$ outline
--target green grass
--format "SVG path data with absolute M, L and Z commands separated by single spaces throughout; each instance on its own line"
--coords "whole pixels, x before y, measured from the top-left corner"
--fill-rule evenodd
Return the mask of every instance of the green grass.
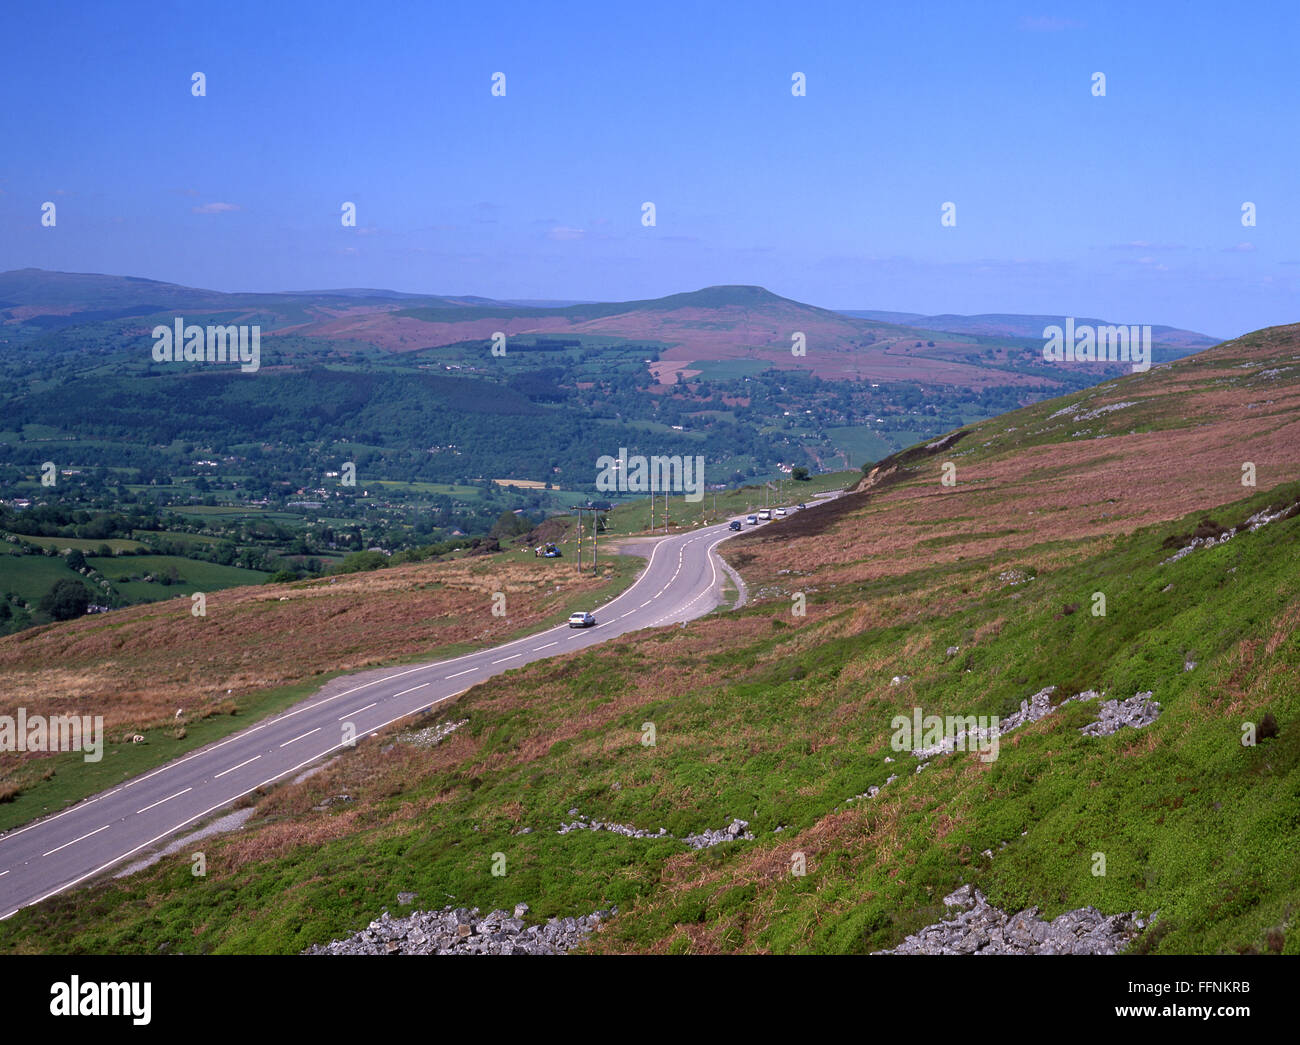
M 883 433 L 877 430 L 880 426 L 852 426 L 834 427 L 826 430 L 826 436 L 837 450 L 849 453 L 852 461 L 858 464 L 868 461 L 878 461 L 906 444 L 890 438 L 894 433 Z
M 861 478 L 861 471 L 834 472 L 811 476 L 809 480 L 796 482 L 786 477 L 781 480 L 780 493 L 775 489 L 765 491 L 762 484 L 716 492 L 716 508 L 714 491 L 705 491 L 699 502 L 688 502 L 683 495 L 670 495 L 668 504 L 669 520 L 673 530 L 735 519 L 762 508 L 766 501 L 772 508 L 780 505 L 790 507 L 802 502 L 809 502 L 819 493 L 844 489 Z M 647 532 L 651 519 L 649 498 L 641 497 L 617 506 L 608 516 L 610 530 L 601 538 Z M 663 532 L 663 497 L 656 494 L 654 512 L 655 532 Z
M 222 565 L 176 556 L 140 555 L 139 556 L 87 557 L 86 563 L 102 573 L 123 597 L 133 602 L 144 602 L 190 594 L 196 591 L 208 592 L 236 586 L 261 583 L 270 574 L 260 571 Z M 158 579 L 171 569 L 175 569 L 179 579 L 174 584 L 162 584 Z M 143 580 L 129 581 L 126 577 L 152 575 L 156 579 L 150 583 Z
M 185 736 L 182 740 L 164 730 L 152 730 L 144 744 L 112 742 L 123 738 L 105 737 L 103 757 L 99 762 L 86 762 L 80 753 L 56 755 L 49 760 L 54 774 L 0 805 L 0 832 L 19 826 L 68 806 L 248 727 L 310 695 L 333 676 L 329 674 L 305 683 L 251 694 L 231 706 L 235 709 L 227 714 L 216 714 L 185 724 Z
M 83 551 L 96 551 L 106 545 L 114 552 L 135 551 L 145 547 L 139 541 L 121 538 L 95 539 L 56 537 L 46 537 L 22 535 L 22 541 L 44 548 L 53 548 L 61 552 L 71 549 L 77 549 Z
M 328 672 L 302 683 L 265 690 L 232 701 L 230 714 L 213 714 L 203 719 L 185 723 L 186 737 L 179 739 L 164 731 L 151 730 L 147 744 L 113 744 L 107 737 L 101 762 L 85 763 L 81 754 L 59 755 L 49 761 L 54 774 L 24 789 L 16 797 L 0 804 L 0 833 L 82 800 L 135 775 L 143 773 L 250 726 L 312 694 L 343 672 Z M 519 628 L 493 640 L 495 646 L 562 623 L 574 609 L 588 608 L 616 597 L 634 582 L 645 562 L 636 556 L 610 556 L 599 564 L 605 582 L 597 593 L 567 604 L 535 624 Z M 482 643 L 466 642 L 435 644 L 404 657 L 395 658 L 373 667 L 397 666 L 456 657 L 484 648 Z M 483 559 L 484 570 L 491 570 L 491 562 Z M 502 557 L 525 558 L 522 552 Z
M 33 606 L 58 580 L 73 579 L 86 583 L 84 578 L 68 567 L 63 557 L 51 557 L 43 555 L 17 555 L 0 555 L 0 592 L 11 592 Z
M 622 913 L 601 937 L 613 949 L 690 948 L 684 925 L 729 949 L 858 953 L 886 947 L 944 914 L 940 897 L 967 880 L 1007 910 L 1037 903 L 1047 918 L 1087 903 L 1106 911 L 1158 911 L 1156 951 L 1206 953 L 1268 949 L 1269 930 L 1281 930 L 1284 950 L 1300 953 L 1300 934 L 1290 924 L 1300 890 L 1294 843 L 1300 824 L 1300 630 L 1282 623 L 1295 608 L 1297 516 L 1164 566 L 1165 537 L 1188 532 L 1203 512 L 1105 545 L 1082 543 L 1086 556 L 1017 587 L 988 586 L 970 599 L 946 598 L 996 572 L 998 563 L 917 564 L 904 577 L 814 593 L 809 602 L 830 614 L 794 620 L 784 598 L 749 606 L 738 618 L 771 624 L 725 645 L 707 644 L 676 628 L 509 673 L 476 687 L 434 719 L 468 717 L 473 759 L 441 770 L 385 739 L 349 754 L 358 824 L 347 836 L 294 847 L 250 865 L 223 867 L 221 839 L 207 843 L 209 878 L 195 880 L 176 858 L 84 897 L 62 896 L 0 924 L 0 948 L 99 952 L 294 951 L 359 929 L 407 889 L 419 893 L 421 907 L 533 905 L 530 918 L 580 914 L 617 902 Z M 937 757 L 918 775 L 910 755 L 889 751 L 890 719 L 895 713 L 1004 714 L 1046 684 L 1063 696 L 1091 687 L 1121 698 L 1152 689 L 1164 712 L 1152 726 L 1095 739 L 1078 733 L 1097 705 L 1072 705 L 1005 738 L 993 763 L 964 754 Z M 555 834 L 570 807 L 597 818 L 680 835 L 746 818 L 757 839 L 688 854 L 680 843 L 583 832 Z M 835 633 L 860 602 L 908 591 L 925 594 L 931 616 L 847 635 Z M 1300 483 L 1213 511 L 1231 524 L 1261 507 L 1300 499 Z M 1267 709 L 1277 715 L 1281 735 L 1252 749 L 1240 745 L 1241 724 Z M 669 667 L 691 682 L 643 692 L 639 681 Z M 794 847 L 807 851 L 808 875 L 781 873 Z M 845 801 L 903 769 L 875 800 Z M 246 831 L 282 818 L 273 798 Z M 656 722 L 657 747 L 639 744 L 641 722 Z M 1096 590 L 1107 596 L 1106 617 L 1087 612 Z M 555 735 L 586 715 L 592 723 L 567 740 Z M 489 873 L 495 852 L 507 854 L 507 875 Z M 524 743 L 545 738 L 541 753 L 521 760 Z M 1106 853 L 1107 875 L 1091 874 L 1096 852 Z M 611 702 L 638 694 L 640 700 L 617 712 Z M 905 686 L 887 686 L 891 674 L 909 675 Z M 308 822 L 340 813 L 296 813 Z

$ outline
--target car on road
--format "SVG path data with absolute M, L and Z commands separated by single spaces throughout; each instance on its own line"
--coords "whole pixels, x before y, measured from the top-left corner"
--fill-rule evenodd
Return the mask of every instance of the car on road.
M 748 515 L 746 520 L 749 525 L 757 525 L 758 521 L 758 517 L 754 514 Z
M 787 510 L 783 507 L 779 507 L 775 509 L 775 515 L 778 517 L 782 517 L 787 514 Z
M 801 503 L 797 505 L 797 510 L 802 510 L 806 509 L 806 505 L 807 504 Z
M 742 529 L 742 524 L 740 520 L 732 520 L 729 524 L 729 529 L 733 531 L 738 531 Z
M 586 612 L 574 612 L 568 619 L 568 626 L 572 628 L 576 627 L 580 628 L 592 626 L 596 625 L 596 619 L 593 614 Z
M 764 509 L 759 511 L 758 516 L 760 520 L 769 520 L 772 518 L 770 509 Z

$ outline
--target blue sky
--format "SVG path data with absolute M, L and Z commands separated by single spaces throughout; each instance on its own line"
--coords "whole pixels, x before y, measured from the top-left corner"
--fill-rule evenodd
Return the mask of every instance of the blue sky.
M 510 298 L 617 299 L 649 297 L 720 283 L 752 283 L 816 305 L 926 312 L 1041 312 L 1179 325 L 1222 336 L 1300 319 L 1299 4 L 1261 3 L 1245 14 L 1217 3 L 1113 4 L 605 3 L 591 4 L 198 3 L 10 6 L 0 84 L 0 269 L 29 267 L 135 275 L 230 291 L 364 287 Z M 340 226 L 342 201 L 357 203 L 357 228 Z M 41 203 L 56 203 L 57 227 L 40 227 Z M 207 74 L 207 97 L 191 96 L 192 72 Z M 957 226 L 941 227 L 940 206 L 956 203 Z M 1257 227 L 1241 226 L 1244 201 L 1257 205 Z M 807 75 L 807 97 L 791 95 L 792 73 Z M 641 225 L 642 202 L 655 202 L 657 226 Z M 492 73 L 506 73 L 506 96 L 492 97 Z M 1091 93 L 1096 71 L 1106 73 L 1106 97 Z

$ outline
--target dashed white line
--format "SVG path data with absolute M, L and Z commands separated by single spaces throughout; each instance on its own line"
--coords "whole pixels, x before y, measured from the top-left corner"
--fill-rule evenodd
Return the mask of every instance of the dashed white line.
M 141 809 L 136 811 L 136 815 L 145 812 L 173 799 L 191 791 L 192 787 L 187 788 Z
M 91 836 L 109 828 L 112 824 L 106 824 L 101 827 L 89 833 L 42 854 L 44 858 Z
M 283 748 L 317 732 L 319 732 L 321 727 L 318 727 L 310 731 L 283 743 L 278 746 Z
M 534 648 L 534 652 L 549 648 L 553 646 L 558 645 L 558 640 L 555 642 L 553 642 Z
M 395 694 L 395 696 L 401 696 L 414 691 L 427 687 L 430 683 L 426 682 Z M 372 707 L 376 705 L 371 705 Z
M 258 755 L 235 766 L 216 774 L 213 779 L 217 779 L 223 776 L 233 772 L 261 758 L 262 756 Z
M 522 653 L 518 653 L 490 662 L 494 665 L 522 656 Z
M 344 715 L 339 718 L 338 721 L 343 721 L 372 708 L 376 707 L 378 702 L 373 703 L 355 711 Z
M 461 672 L 446 677 L 448 680 L 454 678 L 470 673 L 479 669 L 475 668 L 471 668 Z

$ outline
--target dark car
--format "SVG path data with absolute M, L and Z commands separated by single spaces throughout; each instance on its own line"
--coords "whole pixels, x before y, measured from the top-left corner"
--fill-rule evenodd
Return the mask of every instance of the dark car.
M 729 529 L 733 531 L 738 531 L 742 529 L 742 523 L 738 520 L 732 520 L 729 524 Z

